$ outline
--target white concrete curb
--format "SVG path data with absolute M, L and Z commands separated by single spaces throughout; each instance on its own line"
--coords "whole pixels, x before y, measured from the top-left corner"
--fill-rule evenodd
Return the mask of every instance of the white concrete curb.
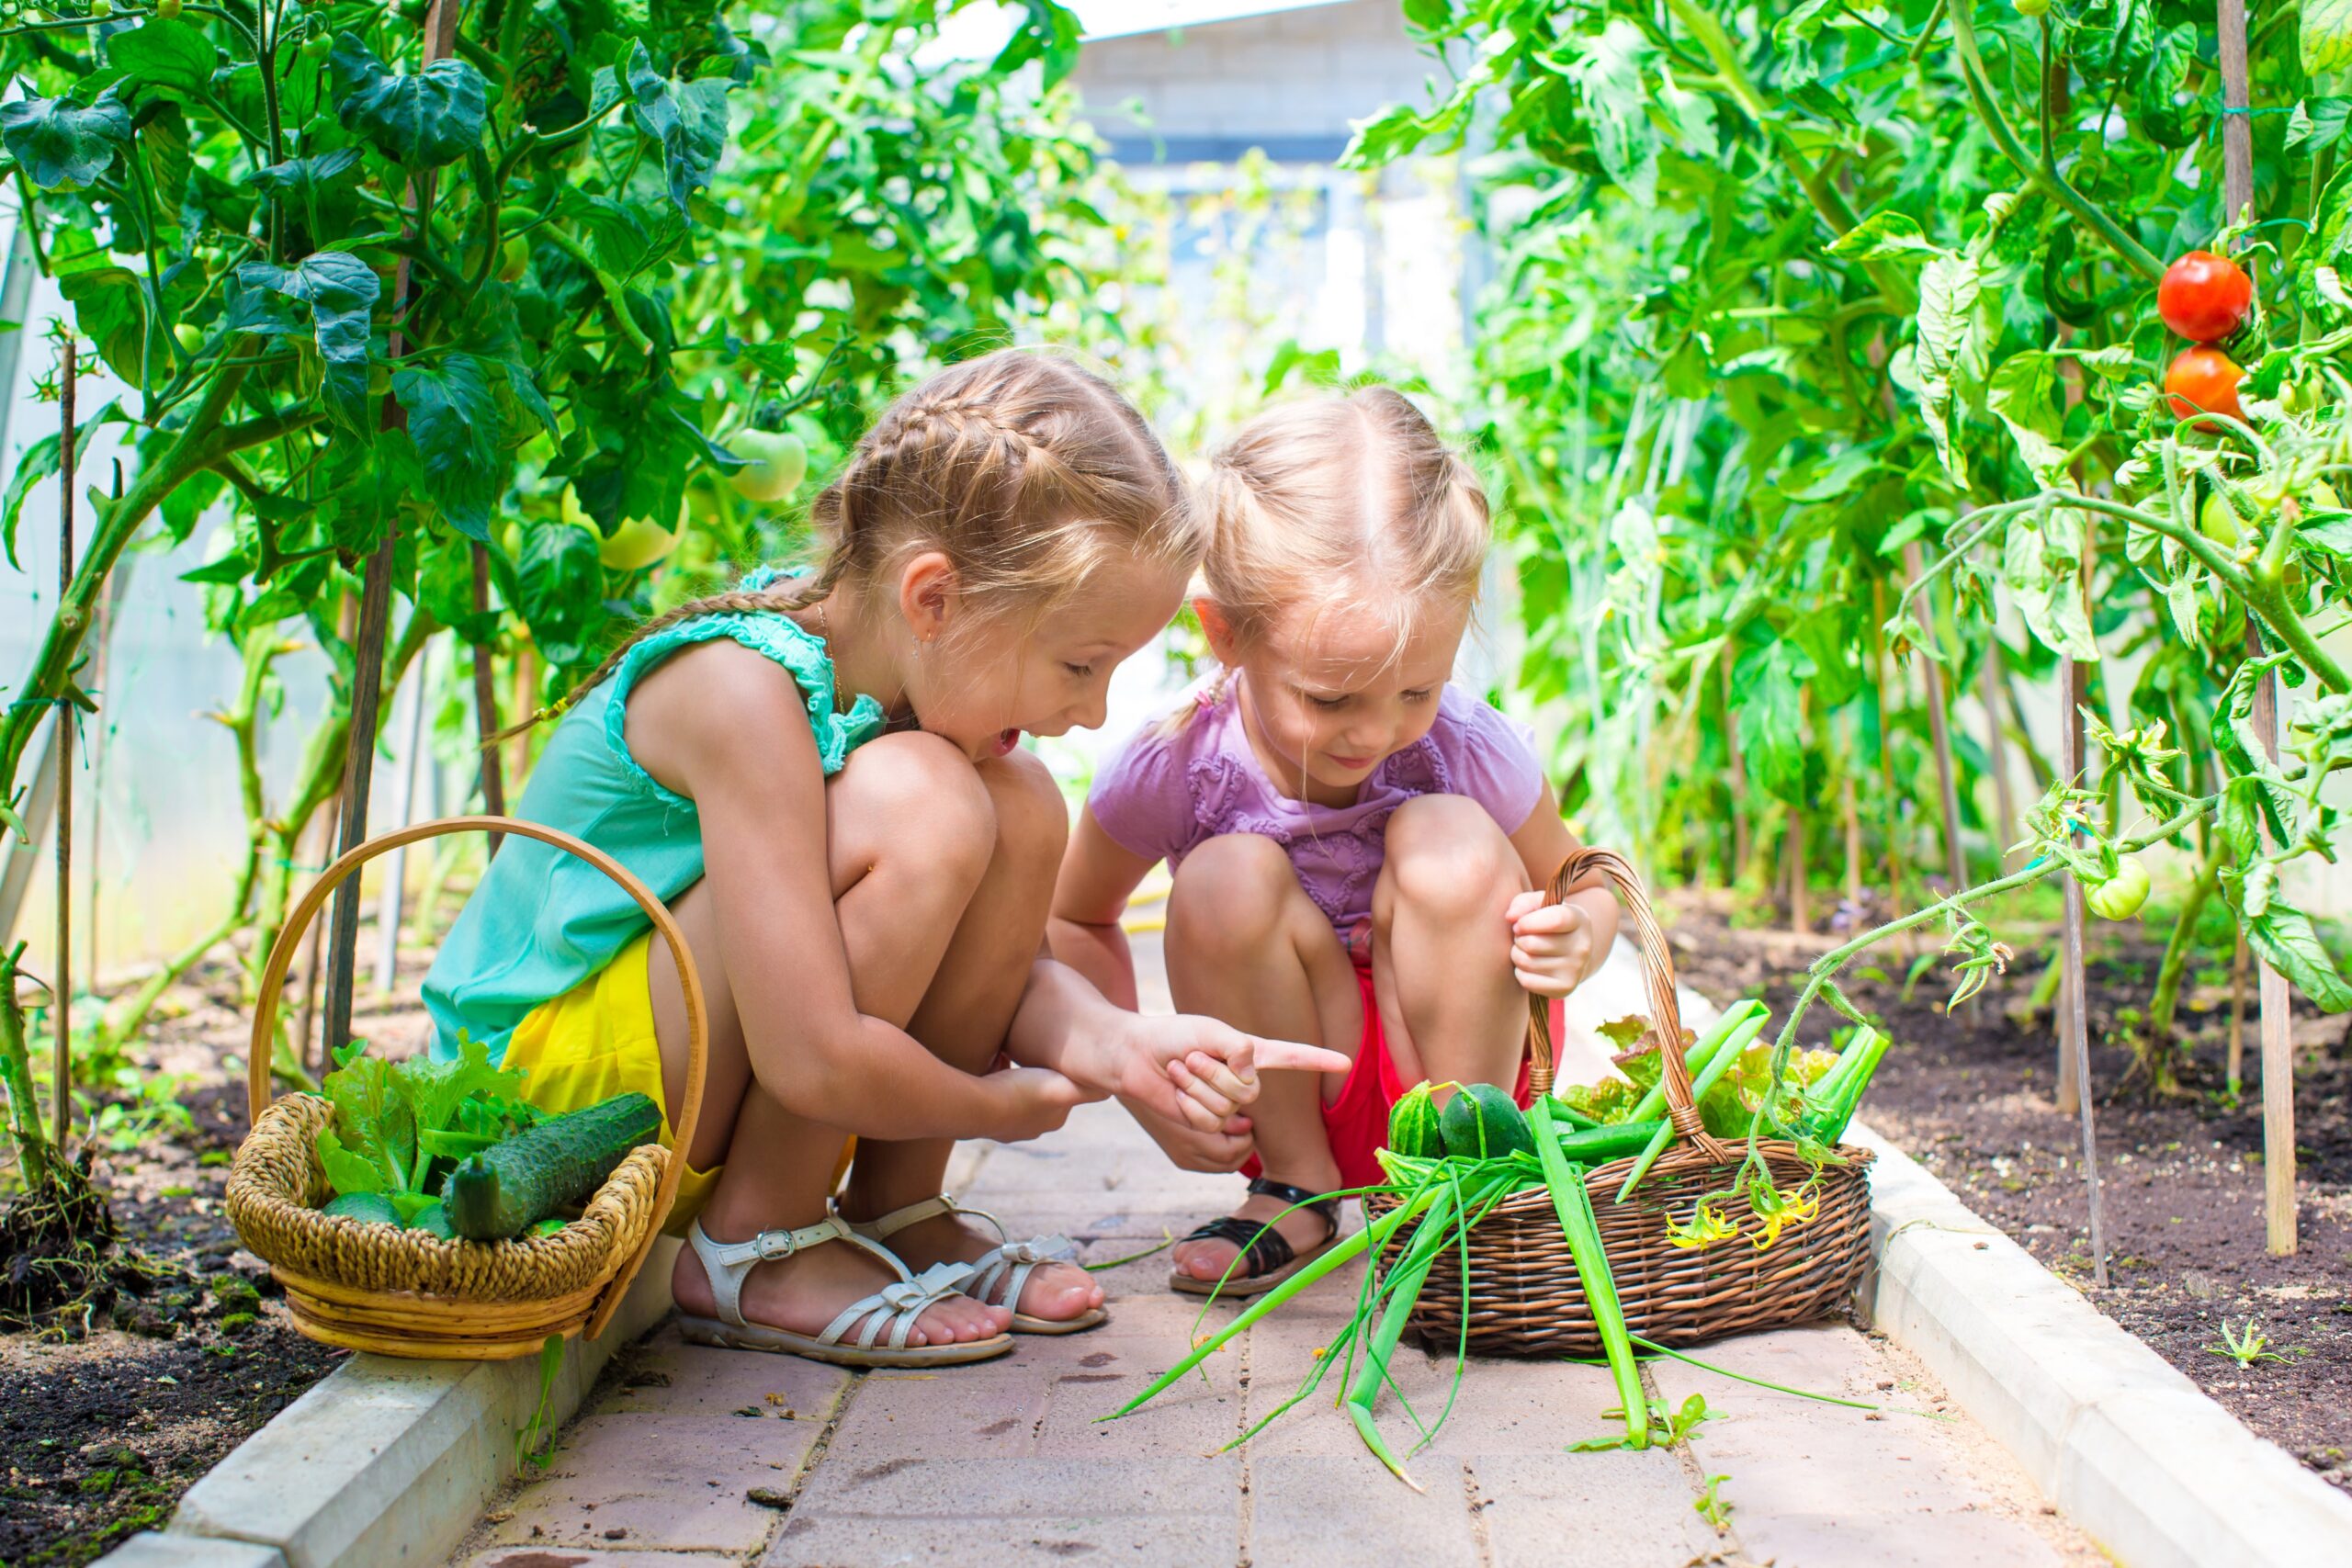
M 1857 1122 L 1847 1136 L 1878 1153 L 1872 1174 L 1873 1269 L 1862 1291 L 1876 1326 L 1924 1361 L 1966 1411 L 2008 1449 L 2052 1503 L 2127 1568 L 2304 1568 L 2352 1560 L 2352 1500 L 2252 1432 L 2136 1337 L 2105 1316 L 1901 1151 Z
M 491 1362 L 407 1360 L 356 1354 L 297 1400 L 188 1490 L 164 1533 L 142 1533 L 101 1561 L 100 1568 L 406 1568 L 445 1562 L 515 1468 L 514 1441 L 538 1401 L 538 1358 Z M 673 1304 L 669 1286 L 677 1241 L 659 1242 L 605 1336 L 597 1341 L 572 1340 L 550 1396 L 549 1418 L 559 1425 L 575 1412 L 611 1355 L 661 1321 Z

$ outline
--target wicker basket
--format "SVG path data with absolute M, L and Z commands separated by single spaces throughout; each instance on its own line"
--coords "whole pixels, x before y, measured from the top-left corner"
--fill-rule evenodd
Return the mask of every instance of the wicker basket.
M 1742 1234 L 1702 1248 L 1679 1248 L 1668 1240 L 1668 1217 L 1688 1220 L 1701 1197 L 1724 1190 L 1746 1151 L 1745 1141 L 1720 1141 L 1706 1134 L 1692 1102 L 1669 950 L 1646 897 L 1625 861 L 1609 851 L 1585 850 L 1564 863 L 1551 889 L 1555 902 L 1588 873 L 1602 874 L 1630 914 L 1641 944 L 1651 1010 L 1651 1043 L 1674 1043 L 1661 1054 L 1669 1120 L 1682 1137 L 1660 1157 L 1634 1195 L 1621 1205 L 1615 1196 L 1635 1162 L 1628 1158 L 1593 1168 L 1586 1177 L 1620 1302 L 1630 1331 L 1659 1343 L 1679 1346 L 1820 1318 L 1836 1314 L 1860 1280 L 1869 1256 L 1869 1150 L 1841 1145 L 1843 1163 L 1814 1170 L 1787 1142 L 1765 1142 L 1760 1152 L 1783 1188 L 1815 1180 L 1817 1216 L 1784 1229 L 1769 1247 L 1759 1248 L 1760 1224 L 1736 1201 L 1722 1206 Z M 1549 1192 L 1539 1186 L 1502 1199 L 1468 1234 L 1468 1348 L 1488 1354 L 1599 1356 L 1603 1349 Z M 1464 1311 L 1461 1255 L 1446 1247 L 1429 1274 L 1408 1325 L 1434 1348 L 1449 1350 L 1461 1341 Z M 1536 1093 L 1549 1092 L 1555 1070 L 1547 1007 L 1541 998 L 1530 998 L 1531 1082 Z M 1394 1207 L 1397 1199 L 1375 1195 L 1368 1205 L 1375 1214 Z
M 548 1336 L 600 1335 L 651 1248 L 672 1205 L 696 1126 L 707 1066 L 707 1029 L 702 987 L 684 938 L 667 909 L 640 881 L 608 855 L 569 835 L 533 822 L 473 815 L 415 825 L 369 840 L 335 861 L 293 909 L 270 954 L 260 987 L 248 1064 L 252 1129 L 238 1151 L 225 1194 L 231 1220 L 246 1247 L 271 1265 L 301 1333 L 322 1343 L 397 1357 L 501 1360 L 537 1352 Z M 334 889 L 380 853 L 424 840 L 471 829 L 534 839 L 573 853 L 608 874 L 643 908 L 676 956 L 685 1004 L 689 1053 L 683 1111 L 675 1118 L 673 1149 L 644 1145 L 627 1156 L 575 1220 L 548 1236 L 490 1243 L 441 1240 L 426 1233 L 323 1214 L 318 1208 L 331 1191 L 315 1153 L 316 1135 L 332 1118 L 329 1101 L 305 1093 L 270 1103 L 270 1067 L 280 995 L 288 969 L 310 923 Z

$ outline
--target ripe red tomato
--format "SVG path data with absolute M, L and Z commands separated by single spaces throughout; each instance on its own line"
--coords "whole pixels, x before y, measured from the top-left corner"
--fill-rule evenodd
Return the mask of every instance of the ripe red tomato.
M 2168 329 L 2199 344 L 2217 343 L 2233 336 L 2244 323 L 2252 301 L 2252 283 L 2247 274 L 2230 259 L 2199 249 L 2178 258 L 2165 270 L 2158 288 L 2159 313 Z
M 2171 363 L 2164 381 L 2175 416 L 2187 419 L 2199 412 L 2216 413 L 2241 420 L 2245 417 L 2236 390 L 2244 374 L 2240 367 L 2218 350 L 2203 345 L 2184 350 Z M 2196 428 L 2205 430 L 2217 428 L 2211 421 L 2200 421 Z

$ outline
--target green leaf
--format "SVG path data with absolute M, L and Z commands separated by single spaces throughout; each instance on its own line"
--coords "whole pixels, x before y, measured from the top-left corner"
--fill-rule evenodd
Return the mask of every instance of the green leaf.
M 106 365 L 131 387 L 141 387 L 148 367 L 142 363 L 148 340 L 147 294 L 144 280 L 135 272 L 109 262 L 104 252 L 89 251 L 54 257 L 51 264 L 61 295 L 74 307 L 75 325 L 94 342 Z M 152 367 L 160 375 L 170 367 L 159 344 Z
M 2303 73 L 2313 77 L 2346 69 L 2352 62 L 2352 0 L 2304 0 L 2300 9 L 2299 45 Z
M 1923 416 L 1939 455 L 1955 484 L 1965 491 L 1969 483 L 1965 449 L 1959 434 L 1960 413 L 1955 405 L 1961 384 L 1976 368 L 1984 352 L 1976 308 L 1982 278 L 1974 260 L 1945 252 L 1933 256 L 1923 270 L 1911 369 Z
M 23 570 L 17 556 L 16 536 L 23 503 L 35 489 L 57 476 L 61 469 L 61 436 L 53 434 L 32 442 L 17 458 L 0 505 L 0 543 L 12 568 Z M 110 400 L 78 428 L 77 449 L 85 449 L 92 431 L 107 423 L 130 423 L 115 400 Z
M 368 1158 L 345 1147 L 332 1124 L 318 1134 L 314 1144 L 325 1176 L 337 1195 L 385 1192 L 391 1190 L 386 1171 Z
M 2003 576 L 2031 631 L 2047 648 L 2083 662 L 2095 662 L 2101 656 L 2088 622 L 2077 570 L 2080 556 L 2080 525 L 2075 513 L 2062 509 L 2017 515 L 2008 520 L 2004 544 Z
M 30 96 L 0 106 L 0 141 L 36 187 L 46 190 L 83 188 L 97 178 L 129 143 L 132 128 L 129 111 L 109 92 L 87 108 L 62 98 L 46 99 Z
M 1829 244 L 1829 253 L 1842 258 L 1864 261 L 1915 256 L 1929 256 L 1939 254 L 1939 248 L 1927 239 L 1913 218 L 1901 211 L 1887 209 L 1874 213 Z
M 173 94 L 187 103 L 199 103 L 209 94 L 220 52 L 202 28 L 185 20 L 151 17 L 136 28 L 111 36 L 107 41 L 107 58 L 122 74 L 122 85 Z M 151 95 L 133 90 L 124 95 L 134 107 Z
M 288 160 L 253 171 L 246 179 L 260 189 L 299 199 L 312 197 L 329 186 L 356 182 L 349 177 L 362 164 L 364 153 L 356 147 L 344 147 L 322 154 Z
M 373 432 L 368 408 L 368 344 L 373 309 L 380 296 L 380 281 L 364 261 L 347 252 L 314 253 L 289 269 L 254 261 L 239 265 L 230 305 L 231 324 L 238 330 L 266 333 L 287 331 L 286 318 L 269 310 L 259 296 L 275 294 L 301 303 L 310 309 L 316 345 L 324 364 L 323 389 L 329 412 L 339 423 L 355 432 Z
M 627 86 L 631 101 L 631 115 L 641 132 L 661 144 L 670 197 L 681 214 L 686 215 L 691 191 L 707 186 L 727 138 L 726 97 L 731 84 L 727 78 L 704 78 L 674 86 L 657 73 L 642 42 L 633 44 L 626 63 Z
M 1748 650 L 1740 657 L 1733 683 L 1737 695 L 1736 735 L 1751 775 L 1761 787 L 1787 801 L 1803 799 L 1805 782 L 1805 752 L 1801 736 L 1800 690 L 1792 667 L 1794 656 L 1786 644 L 1775 643 L 1761 650 Z
M 417 1125 L 412 1106 L 394 1088 L 390 1065 L 360 1051 L 326 1077 L 321 1089 L 335 1109 L 332 1130 L 343 1148 L 383 1175 L 385 1191 L 403 1189 L 415 1158 Z
M 487 543 L 492 507 L 503 487 L 503 420 L 480 361 L 468 354 L 451 353 L 435 367 L 403 367 L 392 377 L 392 394 L 408 414 L 409 429 L 422 463 L 427 491 L 451 525 L 469 538 Z
M 1648 117 L 1645 70 L 1652 51 L 1641 30 L 1629 20 L 1613 18 L 1598 39 L 1586 39 L 1565 74 L 1577 86 L 1591 127 L 1595 152 L 1610 175 L 1636 203 L 1646 205 L 1656 197 L 1657 139 Z
M 2242 922 L 2248 944 L 2318 1007 L 2329 1014 L 2352 1010 L 2352 981 L 2346 980 L 2308 917 L 2273 895 L 2258 914 L 2250 912 L 2254 900 L 2245 899 L 2248 911 Z
M 2067 447 L 2064 439 L 2064 415 L 2057 400 L 2059 378 L 2051 355 L 2036 350 L 2013 354 L 1994 369 L 1987 382 L 1987 405 L 2010 433 L 2029 469 L 2043 488 L 2053 488 L 2064 482 Z
M 1026 16 L 989 68 L 993 74 L 1008 74 L 1034 59 L 1043 61 L 1044 86 L 1050 89 L 1066 78 L 1078 62 L 1082 27 L 1075 14 L 1057 0 L 1021 0 Z
M 391 72 L 356 33 L 339 33 L 328 61 L 340 124 L 364 136 L 385 155 L 410 170 L 437 169 L 481 145 L 486 113 L 486 84 L 480 71 L 469 62 L 454 58 L 435 61 L 413 74 Z

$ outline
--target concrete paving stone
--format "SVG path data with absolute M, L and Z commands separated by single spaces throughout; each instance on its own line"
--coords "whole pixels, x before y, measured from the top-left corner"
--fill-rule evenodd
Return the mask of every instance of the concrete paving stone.
M 1047 1392 L 1046 1410 L 1037 1431 L 1035 1451 L 1044 1456 L 1107 1457 L 1159 1453 L 1204 1454 L 1219 1450 L 1240 1435 L 1243 1404 L 1237 1361 L 1209 1383 L 1191 1375 L 1133 1414 L 1117 1420 L 1101 1421 L 1148 1388 L 1170 1361 L 1168 1342 L 1096 1334 L 1065 1340 L 1071 1355 L 1052 1359 L 1023 1354 Z
M 820 1422 L 828 1419 L 852 1376 L 847 1370 L 797 1358 L 694 1345 L 683 1341 L 673 1325 L 661 1331 L 635 1353 L 617 1386 L 595 1405 L 596 1414 L 654 1413 L 674 1416 L 721 1416 L 750 1407 L 767 1416 L 786 1413 Z
M 174 1532 L 143 1531 L 129 1539 L 100 1561 L 100 1568 L 286 1568 L 286 1558 L 277 1549 L 243 1541 L 210 1539 Z
M 903 1456 L 853 1467 L 830 1452 L 796 1501 L 793 1517 L 855 1516 L 879 1519 L 974 1520 L 978 1540 L 988 1536 L 980 1521 L 1004 1519 L 1142 1517 L 1238 1519 L 1240 1460 L 1234 1454 L 1213 1459 L 1187 1455 L 1102 1459 L 1023 1457 L 931 1459 Z
M 1370 1453 L 1361 1450 L 1347 1456 L 1272 1455 L 1250 1459 L 1250 1525 L 1246 1547 L 1250 1562 L 1286 1568 L 1352 1567 L 1370 1562 L 1409 1562 L 1416 1568 L 1471 1568 L 1480 1558 L 1459 1461 L 1429 1455 L 1409 1468 L 1427 1491 L 1418 1492 L 1395 1480 Z
M 469 1558 L 465 1568 L 716 1568 L 716 1562 L 727 1561 L 701 1553 L 593 1550 L 534 1545 L 493 1548 Z
M 878 1371 L 865 1376 L 852 1395 L 828 1445 L 828 1464 L 862 1468 L 910 1453 L 933 1457 L 1018 1456 L 1033 1452 L 1035 1431 L 1044 1419 L 1048 1389 L 1035 1368 L 1022 1364 L 1018 1350 L 997 1361 L 929 1371 Z
M 1579 1568 L 1678 1568 L 1718 1550 L 1724 1544 L 1693 1509 L 1694 1495 L 1678 1457 L 1666 1450 L 1614 1450 L 1577 1454 L 1504 1454 L 1468 1461 L 1495 1568 L 1555 1568 L 1569 1555 Z M 1805 1559 L 1792 1559 L 1787 1568 L 1813 1568 Z
M 775 1523 L 773 1511 L 746 1498 L 750 1487 L 788 1487 L 821 1429 L 816 1422 L 620 1413 L 589 1417 L 573 1427 L 543 1478 L 525 1488 L 490 1538 L 494 1545 L 560 1544 L 743 1552 L 762 1545 Z
M 1211 1517 L 1036 1516 L 974 1521 L 933 1518 L 895 1519 L 838 1515 L 813 1516 L 797 1508 L 780 1537 L 760 1561 L 761 1568 L 870 1568 L 914 1562 L 1010 1568 L 1066 1564 L 1073 1561 L 1115 1563 L 1121 1568 L 1189 1568 L 1234 1560 L 1234 1522 Z

